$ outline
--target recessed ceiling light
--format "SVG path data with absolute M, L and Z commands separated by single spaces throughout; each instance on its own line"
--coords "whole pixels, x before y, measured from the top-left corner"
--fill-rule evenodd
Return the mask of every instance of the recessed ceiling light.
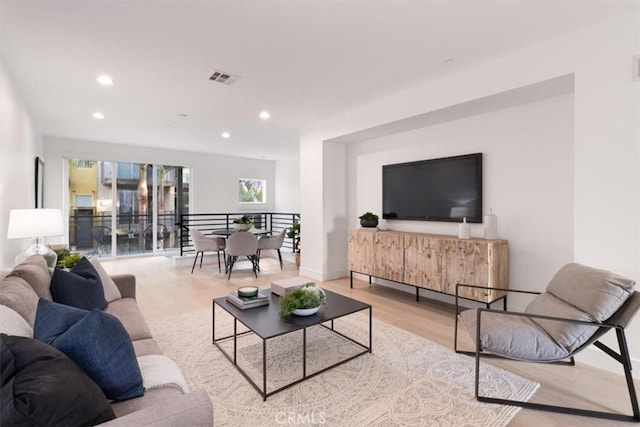
M 226 132 L 224 132 L 220 135 L 224 138 L 228 138 L 230 137 L 230 133 L 225 131 Z
M 176 115 L 182 118 L 184 118 L 188 117 L 188 115 L 184 113 L 179 113 Z
M 96 119 L 104 119 L 105 117 L 103 113 L 98 111 L 92 114 L 92 117 Z
M 455 59 L 453 58 L 449 58 L 444 61 L 444 65 L 453 65 L 455 63 Z
M 267 111 L 262 111 L 259 115 L 260 118 L 264 120 L 266 120 L 270 118 L 270 113 Z
M 102 74 L 98 76 L 96 80 L 101 84 L 104 85 L 113 85 L 114 83 L 113 79 L 108 75 L 106 74 Z

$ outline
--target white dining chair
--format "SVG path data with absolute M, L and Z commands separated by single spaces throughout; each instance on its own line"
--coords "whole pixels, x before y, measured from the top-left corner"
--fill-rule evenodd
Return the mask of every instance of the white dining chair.
M 191 227 L 189 230 L 192 237 L 193 244 L 196 250 L 196 254 L 191 273 L 193 273 L 199 255 L 201 255 L 200 262 L 200 268 L 202 267 L 202 263 L 205 252 L 217 252 L 219 272 L 221 272 L 220 259 L 220 252 L 224 253 L 226 245 L 225 239 L 223 237 L 207 235 L 203 233 L 196 227 Z M 225 272 L 226 270 L 226 258 L 224 259 L 225 265 Z
M 258 265 L 260 260 L 261 255 L 261 251 L 266 250 L 276 250 L 278 255 L 281 271 L 283 268 L 283 263 L 280 249 L 282 247 L 287 230 L 285 227 L 278 235 L 272 236 L 264 236 L 258 239 L 258 251 L 257 249 Z
M 230 278 L 233 267 L 238 258 L 243 256 L 247 257 L 252 264 L 252 269 L 257 279 L 258 261 L 257 255 L 258 247 L 258 241 L 256 237 L 253 233 L 239 231 L 230 235 L 227 240 L 226 244 L 227 262 L 226 267 L 228 271 L 228 280 Z

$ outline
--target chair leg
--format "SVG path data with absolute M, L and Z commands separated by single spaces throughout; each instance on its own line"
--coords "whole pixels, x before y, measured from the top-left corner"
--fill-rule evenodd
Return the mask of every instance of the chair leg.
M 283 269 L 283 262 L 280 249 L 277 249 L 278 257 L 279 257 L 279 261 L 281 269 L 282 271 Z
M 196 252 L 196 254 L 192 268 L 191 274 L 193 274 L 194 269 L 197 262 L 198 256 L 200 253 L 201 252 Z
M 221 272 L 221 268 L 220 257 L 220 253 L 221 252 L 217 251 L 217 256 L 219 271 L 220 274 Z
M 231 273 L 235 262 L 237 258 L 236 256 L 231 256 L 229 257 L 228 270 L 228 280 L 230 280 Z

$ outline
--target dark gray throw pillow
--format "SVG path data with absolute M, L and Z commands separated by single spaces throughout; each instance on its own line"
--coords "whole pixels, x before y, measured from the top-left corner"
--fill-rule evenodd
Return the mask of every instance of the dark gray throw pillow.
M 1 405 L 0 426 L 82 426 L 95 425 L 114 419 L 115 415 L 105 396 L 101 390 L 79 367 L 60 351 L 37 340 L 30 338 L 0 334 L 1 382 Z
M 87 258 L 83 257 L 70 271 L 67 271 L 56 268 L 52 277 L 51 282 L 50 289 L 53 301 L 63 304 L 86 310 L 98 309 L 103 310 L 107 307 L 107 302 L 105 298 L 103 287 L 98 273 Z
M 39 300 L 34 329 L 34 338 L 41 340 L 60 350 L 77 363 L 102 390 L 108 399 L 121 400 L 142 396 L 144 392 L 142 376 L 131 340 L 124 327 L 118 319 L 112 315 L 96 309 L 89 312 L 42 299 Z

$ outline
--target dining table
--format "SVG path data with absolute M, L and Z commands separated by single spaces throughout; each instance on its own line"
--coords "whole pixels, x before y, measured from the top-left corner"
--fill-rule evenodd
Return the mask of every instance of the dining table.
M 239 231 L 233 228 L 227 229 L 219 229 L 211 230 L 210 233 L 212 235 L 218 235 L 225 238 Z M 271 235 L 272 230 L 268 229 L 262 229 L 252 228 L 246 231 L 257 236 Z

